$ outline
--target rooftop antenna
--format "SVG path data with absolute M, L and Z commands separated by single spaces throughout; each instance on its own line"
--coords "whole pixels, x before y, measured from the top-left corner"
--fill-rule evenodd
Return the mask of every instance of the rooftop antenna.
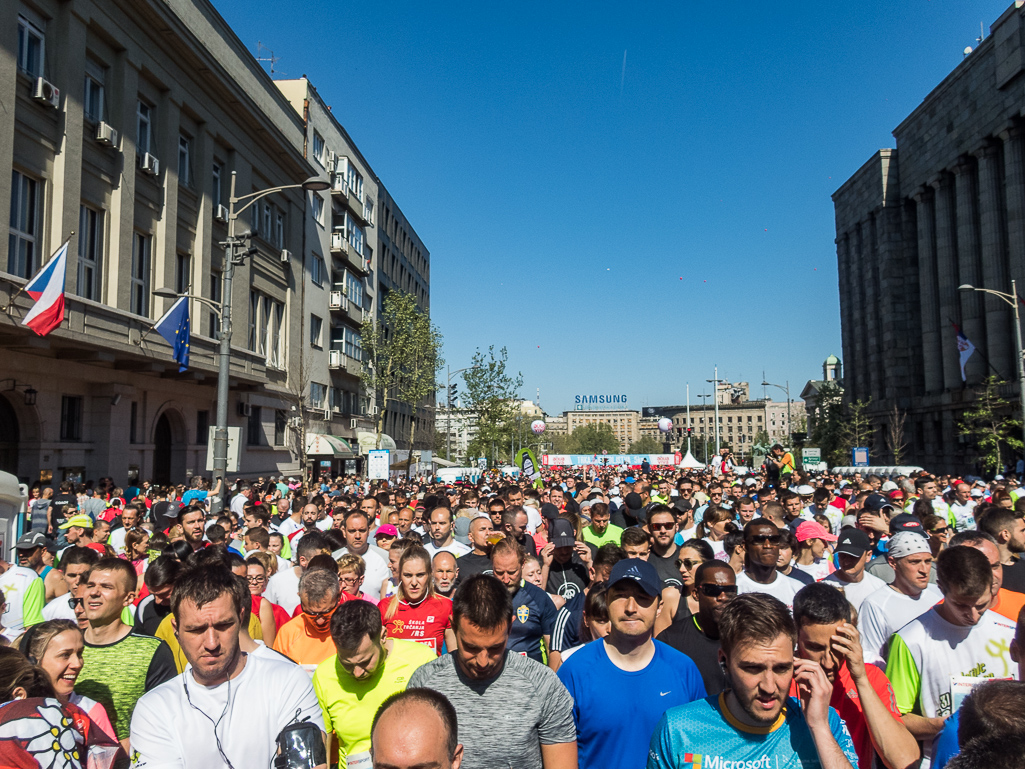
M 258 46 L 256 60 L 262 62 L 270 62 L 270 67 L 269 72 L 271 75 L 276 74 L 275 65 L 280 59 L 280 57 L 275 57 L 273 51 L 259 41 L 258 42 Z M 262 56 L 262 52 L 267 52 L 270 56 Z M 277 71 L 277 74 L 287 74 L 282 72 Z

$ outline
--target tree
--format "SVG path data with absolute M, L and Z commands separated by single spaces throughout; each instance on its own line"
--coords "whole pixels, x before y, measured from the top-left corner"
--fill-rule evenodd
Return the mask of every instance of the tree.
M 573 430 L 571 437 L 572 453 L 581 454 L 600 454 L 604 451 L 611 453 L 617 453 L 620 448 L 620 443 L 610 424 L 600 422 L 599 423 L 582 425 Z
M 895 402 L 888 416 L 887 435 L 892 455 L 893 465 L 901 465 L 904 458 L 904 453 L 907 447 L 905 428 L 906 418 L 906 413 L 899 410 Z
M 655 454 L 662 453 L 663 445 L 650 436 L 645 435 L 640 437 L 637 441 L 631 443 L 628 449 L 628 453 L 633 454 Z
M 850 403 L 846 409 L 846 416 L 842 425 L 841 435 L 842 439 L 842 448 L 847 456 L 851 456 L 851 451 L 857 447 L 864 447 L 871 448 L 872 442 L 872 423 L 866 412 L 868 407 L 871 402 L 871 398 L 867 401 L 858 400 Z
M 415 433 L 415 414 L 417 406 L 436 389 L 437 371 L 441 364 L 439 356 L 441 336 L 426 314 L 417 305 L 414 296 L 401 291 L 391 291 L 383 301 L 380 321 L 373 317 L 364 321 L 361 330 L 364 366 L 361 372 L 361 380 L 364 388 L 378 408 L 376 424 L 377 448 L 381 447 L 385 416 L 390 402 L 394 401 L 408 403 L 413 411 L 410 451 Z
M 843 401 L 843 390 L 836 382 L 828 381 L 820 387 L 817 402 L 812 439 L 814 444 L 821 449 L 823 458 L 830 466 L 847 465 L 850 461 L 850 455 L 845 453 L 845 440 L 844 429 L 845 413 Z
M 999 390 L 1006 383 L 991 374 L 983 383 L 983 389 L 975 391 L 976 400 L 973 408 L 967 409 L 958 423 L 958 430 L 961 435 L 972 438 L 979 453 L 978 460 L 982 467 L 989 472 L 999 472 L 1003 466 L 1003 445 L 1019 453 L 1023 447 L 1021 437 L 1021 421 L 1012 416 L 1014 404 L 1000 395 Z
M 289 418 L 287 424 L 290 436 L 289 445 L 290 452 L 298 459 L 301 478 L 305 484 L 308 479 L 307 435 L 309 425 L 310 409 L 308 401 L 312 362 L 311 356 L 306 353 L 299 355 L 298 364 L 289 371 L 286 400 L 290 405 Z
M 468 448 L 468 456 L 493 456 L 493 448 L 504 447 L 508 441 L 508 425 L 515 415 L 515 402 L 524 380 L 519 372 L 513 377 L 507 373 L 508 352 L 505 347 L 500 349 L 497 356 L 493 345 L 488 348 L 487 355 L 478 348 L 471 360 L 471 367 L 462 374 L 466 388 L 463 397 L 465 408 L 476 415 L 477 435 Z

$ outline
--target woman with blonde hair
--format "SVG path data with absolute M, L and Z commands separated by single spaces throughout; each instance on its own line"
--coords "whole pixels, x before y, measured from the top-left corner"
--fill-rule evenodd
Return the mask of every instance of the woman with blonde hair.
M 397 566 L 398 581 L 396 593 L 393 597 L 381 600 L 379 607 L 388 637 L 417 641 L 430 647 L 440 656 L 444 643 L 449 651 L 457 647 L 451 620 L 452 610 L 452 600 L 434 594 L 431 556 L 422 546 L 416 545 L 402 553 Z

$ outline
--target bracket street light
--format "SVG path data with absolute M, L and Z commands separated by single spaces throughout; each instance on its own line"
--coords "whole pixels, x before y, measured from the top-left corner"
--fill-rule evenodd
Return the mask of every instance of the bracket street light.
M 330 182 L 318 177 L 311 177 L 299 184 L 281 185 L 240 196 L 236 196 L 236 171 L 231 173 L 227 239 L 220 244 L 225 250 L 225 256 L 220 303 L 189 294 L 184 294 L 210 306 L 217 311 L 219 322 L 219 355 L 216 418 L 213 446 L 213 477 L 222 479 L 227 484 L 227 446 L 228 442 L 227 421 L 229 392 L 232 284 L 234 267 L 241 264 L 253 251 L 247 243 L 249 236 L 236 237 L 235 224 L 239 215 L 261 198 L 280 191 L 300 188 L 308 192 L 317 192 L 330 189 Z M 155 295 L 166 298 L 176 298 L 183 295 L 165 288 L 154 291 Z M 219 513 L 224 506 L 223 493 L 211 505 L 212 512 Z M 239 246 L 244 244 L 245 248 L 238 250 Z M 236 204 L 245 202 L 237 209 Z
M 16 391 L 19 389 L 24 389 L 23 397 L 25 406 L 32 406 L 36 404 L 36 398 L 38 391 L 33 388 L 31 384 L 18 384 L 15 378 L 10 378 L 0 381 L 0 391 Z
M 1019 382 L 1019 396 L 1023 422 L 1023 440 L 1025 440 L 1025 351 L 1023 351 L 1022 335 L 1020 323 L 1019 298 L 1016 289 L 1016 281 L 1011 279 L 1011 294 L 990 289 L 976 287 L 970 284 L 962 284 L 958 288 L 963 291 L 978 291 L 996 296 L 1012 307 L 1014 311 L 1017 358 L 1017 370 Z
M 787 401 L 787 433 L 791 447 L 793 444 L 793 439 L 792 435 L 793 425 L 791 415 L 791 398 L 789 386 L 789 382 L 787 379 L 785 386 L 780 385 L 767 382 L 763 378 L 762 386 L 771 386 L 776 387 L 782 390 L 786 393 Z

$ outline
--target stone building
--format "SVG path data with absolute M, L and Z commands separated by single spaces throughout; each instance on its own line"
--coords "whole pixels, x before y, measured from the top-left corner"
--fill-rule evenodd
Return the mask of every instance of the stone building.
M 629 445 L 639 439 L 639 428 L 640 412 L 632 410 L 573 410 L 564 412 L 567 433 L 571 434 L 577 427 L 602 423 L 608 424 L 619 441 L 621 454 L 627 452 Z
M 894 131 L 896 148 L 879 150 L 834 193 L 846 399 L 867 401 L 875 427 L 871 458 L 874 464 L 891 460 L 886 423 L 894 406 L 907 414 L 905 456 L 914 463 L 939 470 L 964 471 L 975 469 L 956 429 L 956 420 L 974 396 L 973 388 L 991 373 L 1013 384 L 1016 378 L 1013 308 L 999 298 L 957 288 L 963 283 L 1009 293 L 1012 278 L 1025 287 L 1025 161 L 1023 157 L 1025 86 L 1025 9 L 1018 1 L 993 23 L 990 33 Z M 957 327 L 977 348 L 962 377 L 957 340 Z M 1008 383 L 1005 394 L 1016 399 L 1017 385 Z

